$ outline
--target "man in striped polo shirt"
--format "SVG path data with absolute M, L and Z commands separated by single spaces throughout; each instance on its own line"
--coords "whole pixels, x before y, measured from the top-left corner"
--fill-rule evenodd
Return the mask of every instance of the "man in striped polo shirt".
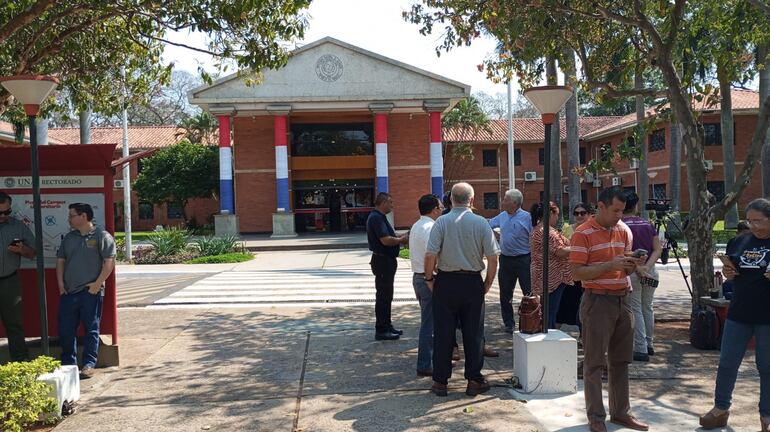
M 629 277 L 644 260 L 624 256 L 631 251 L 632 239 L 629 231 L 618 225 L 624 211 L 627 195 L 619 188 L 604 189 L 599 195 L 597 214 L 575 230 L 571 242 L 570 262 L 572 266 L 574 279 L 581 280 L 585 289 L 580 308 L 580 315 L 583 326 L 584 363 L 583 368 L 586 410 L 591 432 L 606 432 L 605 420 L 606 414 L 602 398 L 602 369 L 608 362 L 610 421 L 628 428 L 644 431 L 648 430 L 648 425 L 640 422 L 630 413 L 628 367 L 632 360 L 633 340 L 633 317 L 629 295 Z

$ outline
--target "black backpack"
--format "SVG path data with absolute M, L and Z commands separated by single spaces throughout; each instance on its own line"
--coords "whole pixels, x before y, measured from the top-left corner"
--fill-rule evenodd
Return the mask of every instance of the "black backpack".
M 714 350 L 719 349 L 721 344 L 720 323 L 717 315 L 713 308 L 706 306 L 705 307 L 695 305 L 692 312 L 689 331 L 690 337 L 690 342 L 693 347 L 703 350 Z

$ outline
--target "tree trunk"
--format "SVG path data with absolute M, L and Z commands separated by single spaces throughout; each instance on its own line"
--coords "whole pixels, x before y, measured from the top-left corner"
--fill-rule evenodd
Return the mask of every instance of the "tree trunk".
M 645 205 L 649 201 L 648 175 L 647 146 L 643 139 L 643 125 L 645 113 L 644 96 L 636 96 L 635 100 L 636 112 L 636 117 L 638 125 L 638 142 L 635 141 L 635 145 L 639 146 L 640 154 L 637 173 L 639 189 L 637 193 L 639 197 L 639 208 L 643 218 L 648 219 L 649 213 L 643 210 Z M 636 69 L 635 78 L 635 89 L 642 89 L 644 85 L 643 78 L 643 68 L 638 65 Z
M 767 58 L 770 50 L 768 45 L 759 45 L 757 52 L 757 58 L 758 66 L 762 65 L 759 72 L 759 87 L 760 101 L 765 101 L 770 95 L 770 62 Z M 766 197 L 770 197 L 770 133 L 765 138 L 762 153 L 761 160 L 762 170 L 762 196 Z
M 732 109 L 731 86 L 731 82 L 729 76 L 721 68 L 718 71 L 718 78 L 720 87 L 721 101 L 720 117 L 721 121 L 721 132 L 723 160 L 724 189 L 726 194 L 732 189 L 735 182 L 734 126 Z M 738 218 L 737 205 L 735 204 L 729 207 L 724 217 L 724 224 L 725 228 L 733 229 L 737 228 Z
M 80 144 L 91 144 L 91 115 L 92 113 L 90 109 L 85 109 L 79 113 L 80 140 Z
M 571 210 L 582 200 L 581 191 L 581 184 L 580 177 L 573 171 L 580 166 L 579 151 L 577 93 L 578 92 L 577 83 L 573 81 L 576 74 L 576 67 L 574 59 L 574 54 L 572 50 L 568 49 L 564 51 L 567 60 L 564 64 L 563 71 L 565 74 L 565 82 L 569 80 L 569 84 L 573 87 L 573 95 L 567 102 L 565 106 L 565 115 L 568 169 L 567 174 L 569 189 L 569 207 L 567 211 L 571 223 L 574 223 L 574 216 Z
M 550 195 L 552 201 L 556 203 L 557 207 L 561 208 L 561 204 L 563 191 L 561 184 L 561 154 L 560 125 L 560 117 L 557 112 L 556 120 L 553 124 L 551 130 L 551 160 L 543 163 L 550 163 L 551 171 L 550 179 L 551 190 Z M 547 67 L 546 72 L 548 85 L 558 85 L 558 78 L 556 64 L 556 59 L 550 56 L 547 60 Z
M 668 197 L 671 201 L 671 209 L 678 214 L 681 210 L 681 157 L 682 141 L 681 124 L 672 122 L 670 129 L 670 141 L 669 164 L 669 172 Z M 647 143 L 642 143 L 642 145 L 647 146 Z

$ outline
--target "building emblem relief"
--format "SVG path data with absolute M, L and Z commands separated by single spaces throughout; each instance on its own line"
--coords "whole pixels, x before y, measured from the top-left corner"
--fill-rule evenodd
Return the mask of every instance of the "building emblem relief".
M 315 68 L 316 74 L 320 80 L 327 82 L 333 82 L 338 80 L 343 75 L 343 64 L 340 58 L 335 55 L 327 54 L 322 56 L 317 60 Z

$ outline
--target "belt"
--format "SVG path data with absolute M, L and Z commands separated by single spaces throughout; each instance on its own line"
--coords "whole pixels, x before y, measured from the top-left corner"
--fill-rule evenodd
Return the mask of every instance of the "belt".
M 373 255 L 375 255 L 390 258 L 397 258 L 391 255 L 386 254 L 377 252 L 372 252 Z
M 16 276 L 17 272 L 15 270 L 14 272 L 8 275 L 0 277 L 0 280 L 5 280 L 10 278 Z
M 513 255 L 507 255 L 501 254 L 503 257 L 508 258 L 517 258 L 526 257 L 532 255 L 529 253 L 525 254 Z
M 438 270 L 438 273 L 453 274 L 463 274 L 476 275 L 480 274 L 480 271 L 470 271 L 464 270 L 452 271 L 448 271 Z
M 603 295 L 616 296 L 618 297 L 627 295 L 630 291 L 629 288 L 614 290 L 601 289 L 585 288 L 590 293 L 596 295 Z
M 417 273 L 419 272 L 414 272 L 415 276 L 416 275 L 424 276 L 424 272 L 421 272 Z

